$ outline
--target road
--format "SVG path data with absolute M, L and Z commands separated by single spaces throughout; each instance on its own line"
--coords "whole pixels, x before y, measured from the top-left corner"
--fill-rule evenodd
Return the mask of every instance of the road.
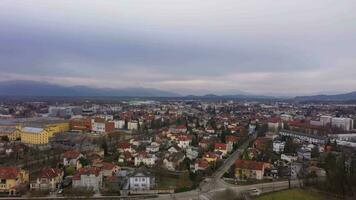
M 225 172 L 227 172 L 234 163 L 241 155 L 248 146 L 250 141 L 255 140 L 255 136 L 249 138 L 246 142 L 227 158 L 221 167 L 218 168 L 211 177 L 207 178 L 200 184 L 199 188 L 194 190 L 180 193 L 170 194 L 165 194 L 159 195 L 155 198 L 150 198 L 153 200 L 209 200 L 222 199 L 226 198 L 226 195 L 231 195 L 231 191 L 235 195 L 240 194 L 244 191 L 257 188 L 258 189 L 265 193 L 287 189 L 289 188 L 289 181 L 281 181 L 269 183 L 264 183 L 252 185 L 247 185 L 243 186 L 239 185 L 235 185 L 227 183 L 221 179 Z M 298 187 L 300 183 L 299 181 L 295 180 L 290 182 L 291 187 Z M 92 197 L 91 199 L 98 199 L 107 198 L 109 197 Z M 113 199 L 122 198 L 126 198 L 122 196 L 118 196 L 116 197 L 110 197 Z M 54 197 L 51 199 L 63 199 L 63 197 Z M 22 198 L 12 198 L 15 199 L 24 199 Z M 135 199 L 135 197 L 127 197 L 131 198 Z
M 255 139 L 256 136 L 252 136 L 244 143 L 233 153 L 224 161 L 223 165 L 218 168 L 213 174 L 211 177 L 205 179 L 200 185 L 198 189 L 186 192 L 173 194 L 171 195 L 161 195 L 160 194 L 158 198 L 155 199 L 165 200 L 180 199 L 184 200 L 189 199 L 201 199 L 205 200 L 212 199 L 208 197 L 215 193 L 222 191 L 224 191 L 228 188 L 233 187 L 237 187 L 226 183 L 221 179 L 225 172 L 227 172 L 234 163 L 241 155 L 248 146 L 251 141 Z
M 262 193 L 266 193 L 270 192 L 277 191 L 289 188 L 289 182 L 287 181 L 282 181 L 241 186 L 242 185 L 235 185 L 227 183 L 221 179 L 225 172 L 227 172 L 234 163 L 241 155 L 248 146 L 250 141 L 252 141 L 257 136 L 253 136 L 240 147 L 232 154 L 226 160 L 222 166 L 210 177 L 205 179 L 200 185 L 198 189 L 186 192 L 173 194 L 169 195 L 159 195 L 159 197 L 154 199 L 165 200 L 188 200 L 186 199 L 195 200 L 208 200 L 223 199 L 227 197 L 225 196 L 231 194 L 236 195 L 248 190 L 255 189 L 255 188 L 261 190 Z M 299 187 L 301 183 L 297 180 L 295 180 L 290 182 L 290 187 Z

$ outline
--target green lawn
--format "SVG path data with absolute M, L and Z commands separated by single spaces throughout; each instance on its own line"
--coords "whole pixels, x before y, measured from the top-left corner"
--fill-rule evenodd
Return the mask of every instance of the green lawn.
M 193 183 L 192 182 L 187 175 L 187 177 L 183 176 L 176 177 L 160 175 L 158 176 L 156 176 L 157 189 L 176 189 L 180 188 L 191 187 Z
M 279 192 L 272 193 L 258 197 L 257 200 L 336 200 L 333 198 L 327 197 L 321 194 L 308 190 L 294 189 L 292 190 L 287 190 Z

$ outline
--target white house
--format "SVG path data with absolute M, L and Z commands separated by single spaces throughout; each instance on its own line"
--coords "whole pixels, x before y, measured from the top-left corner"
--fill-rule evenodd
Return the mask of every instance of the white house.
M 154 166 L 157 159 L 155 155 L 153 154 L 149 154 L 146 152 L 140 152 L 136 157 L 135 155 L 134 161 L 134 165 L 136 166 L 140 166 L 142 164 L 146 166 L 152 167 L 153 166 Z
M 153 153 L 155 153 L 159 151 L 160 145 L 158 143 L 154 142 L 151 143 L 151 144 L 146 147 L 146 152 Z
M 186 157 L 190 159 L 191 160 L 193 160 L 197 158 L 199 154 L 199 152 L 198 148 L 194 147 L 189 147 L 191 148 L 187 148 L 186 151 Z
M 139 190 L 144 191 L 149 190 L 154 188 L 155 182 L 155 178 L 149 174 L 149 173 L 142 170 L 136 170 L 133 174 L 129 176 L 129 189 L 132 190 L 136 191 Z
M 277 153 L 280 153 L 284 151 L 285 143 L 285 142 L 280 141 L 276 140 L 278 141 L 273 141 L 273 151 Z
M 66 151 L 63 155 L 63 165 L 66 166 L 70 165 L 74 167 L 77 167 L 78 165 L 79 159 L 84 156 L 79 152 L 77 151 L 72 150 L 74 151 Z
M 290 163 L 291 162 L 297 161 L 298 160 L 298 156 L 292 155 L 281 154 L 281 160 L 284 160 Z
M 114 120 L 115 128 L 116 129 L 124 129 L 125 125 L 125 120 Z
M 128 124 L 128 130 L 137 130 L 138 128 L 138 122 L 134 120 L 135 121 L 129 121 Z
M 103 178 L 102 173 L 101 173 L 99 168 L 93 167 L 85 167 L 87 168 L 82 168 L 77 171 L 73 177 L 72 183 L 72 187 L 75 188 L 83 188 L 92 189 L 97 192 L 102 186 Z

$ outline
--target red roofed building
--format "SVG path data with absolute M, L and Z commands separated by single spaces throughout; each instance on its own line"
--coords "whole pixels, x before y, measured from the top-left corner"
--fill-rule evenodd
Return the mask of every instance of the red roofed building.
M 233 150 L 234 145 L 238 143 L 239 138 L 237 136 L 229 135 L 225 137 L 225 141 L 227 145 L 227 152 L 232 152 Z
M 101 165 L 102 173 L 104 177 L 114 176 L 115 175 L 120 171 L 120 167 L 112 163 L 108 162 L 102 162 Z
M 127 152 L 132 152 L 132 147 L 131 149 L 132 145 L 128 142 L 124 141 L 122 143 L 121 141 L 118 145 L 118 151 L 122 153 L 122 152 L 129 151 Z
M 227 153 L 227 145 L 223 143 L 215 143 L 214 145 L 214 149 L 215 151 L 219 151 L 223 153 L 223 155 L 226 155 Z
M 29 180 L 29 176 L 28 172 L 19 168 L 15 167 L 0 167 L 0 192 L 7 193 L 10 195 L 15 195 L 17 191 L 20 187 L 25 185 Z
M 204 154 L 203 159 L 207 161 L 209 163 L 214 163 L 218 160 L 218 156 L 212 152 L 208 152 Z
M 268 119 L 268 126 L 269 130 L 276 131 L 280 128 L 284 129 L 283 128 L 283 124 L 282 120 L 278 117 L 276 117 Z
M 262 180 L 264 175 L 264 169 L 270 165 L 267 163 L 254 161 L 246 160 L 237 160 L 235 163 L 235 177 L 239 180 L 253 179 Z
M 194 164 L 194 172 L 201 170 L 202 171 L 206 170 L 209 166 L 209 162 L 203 159 L 197 159 Z
M 187 131 L 187 127 L 184 125 L 178 125 L 173 128 L 171 128 L 171 132 L 174 133 L 186 133 Z
M 101 171 L 101 169 L 96 167 L 84 167 L 86 168 L 82 168 L 76 171 L 73 177 L 72 183 L 72 187 L 75 188 L 83 188 L 92 189 L 95 191 L 99 191 L 99 190 L 102 186 L 103 181 L 103 177 Z
M 113 122 L 108 122 L 103 118 L 97 118 L 99 117 L 92 119 L 91 124 L 91 129 L 93 132 L 100 133 L 106 133 L 111 132 L 113 131 L 115 127 L 115 123 Z
M 267 149 L 272 147 L 273 148 L 272 140 L 269 138 L 263 137 L 259 137 L 254 141 L 253 146 L 253 147 L 259 149 L 257 150 L 263 151 L 267 150 Z
M 59 187 L 61 182 L 62 182 L 64 174 L 63 170 L 56 168 L 45 168 L 41 170 L 40 174 L 30 185 L 31 190 L 47 190 L 56 191 Z
M 66 151 L 63 155 L 63 165 L 66 166 L 70 165 L 74 167 L 78 168 L 79 159 L 84 156 L 80 153 L 80 152 L 72 150 L 68 151 Z
M 190 144 L 192 140 L 192 136 L 190 135 L 180 135 L 178 138 L 178 146 L 181 148 L 187 148 Z
M 84 131 L 91 131 L 91 119 L 89 118 L 82 118 L 78 119 L 71 119 L 69 125 L 70 123 L 70 129 L 73 130 L 86 132 Z

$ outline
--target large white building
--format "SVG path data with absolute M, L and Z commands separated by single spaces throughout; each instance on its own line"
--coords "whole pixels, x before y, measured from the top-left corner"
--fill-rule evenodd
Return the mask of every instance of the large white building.
M 154 177 L 147 173 L 148 172 L 137 170 L 139 171 L 137 171 L 129 177 L 129 186 L 130 190 L 149 190 L 153 188 L 154 186 L 154 181 L 155 181 Z
M 340 128 L 346 131 L 351 131 L 353 128 L 353 120 L 350 118 L 332 118 L 331 120 L 331 124 L 332 126 Z
M 137 130 L 138 128 L 138 122 L 136 121 L 132 121 L 128 122 L 128 129 L 131 130 Z
M 323 127 L 324 126 L 331 125 L 331 121 L 332 117 L 331 116 L 323 115 L 324 116 L 320 116 L 320 120 Z

